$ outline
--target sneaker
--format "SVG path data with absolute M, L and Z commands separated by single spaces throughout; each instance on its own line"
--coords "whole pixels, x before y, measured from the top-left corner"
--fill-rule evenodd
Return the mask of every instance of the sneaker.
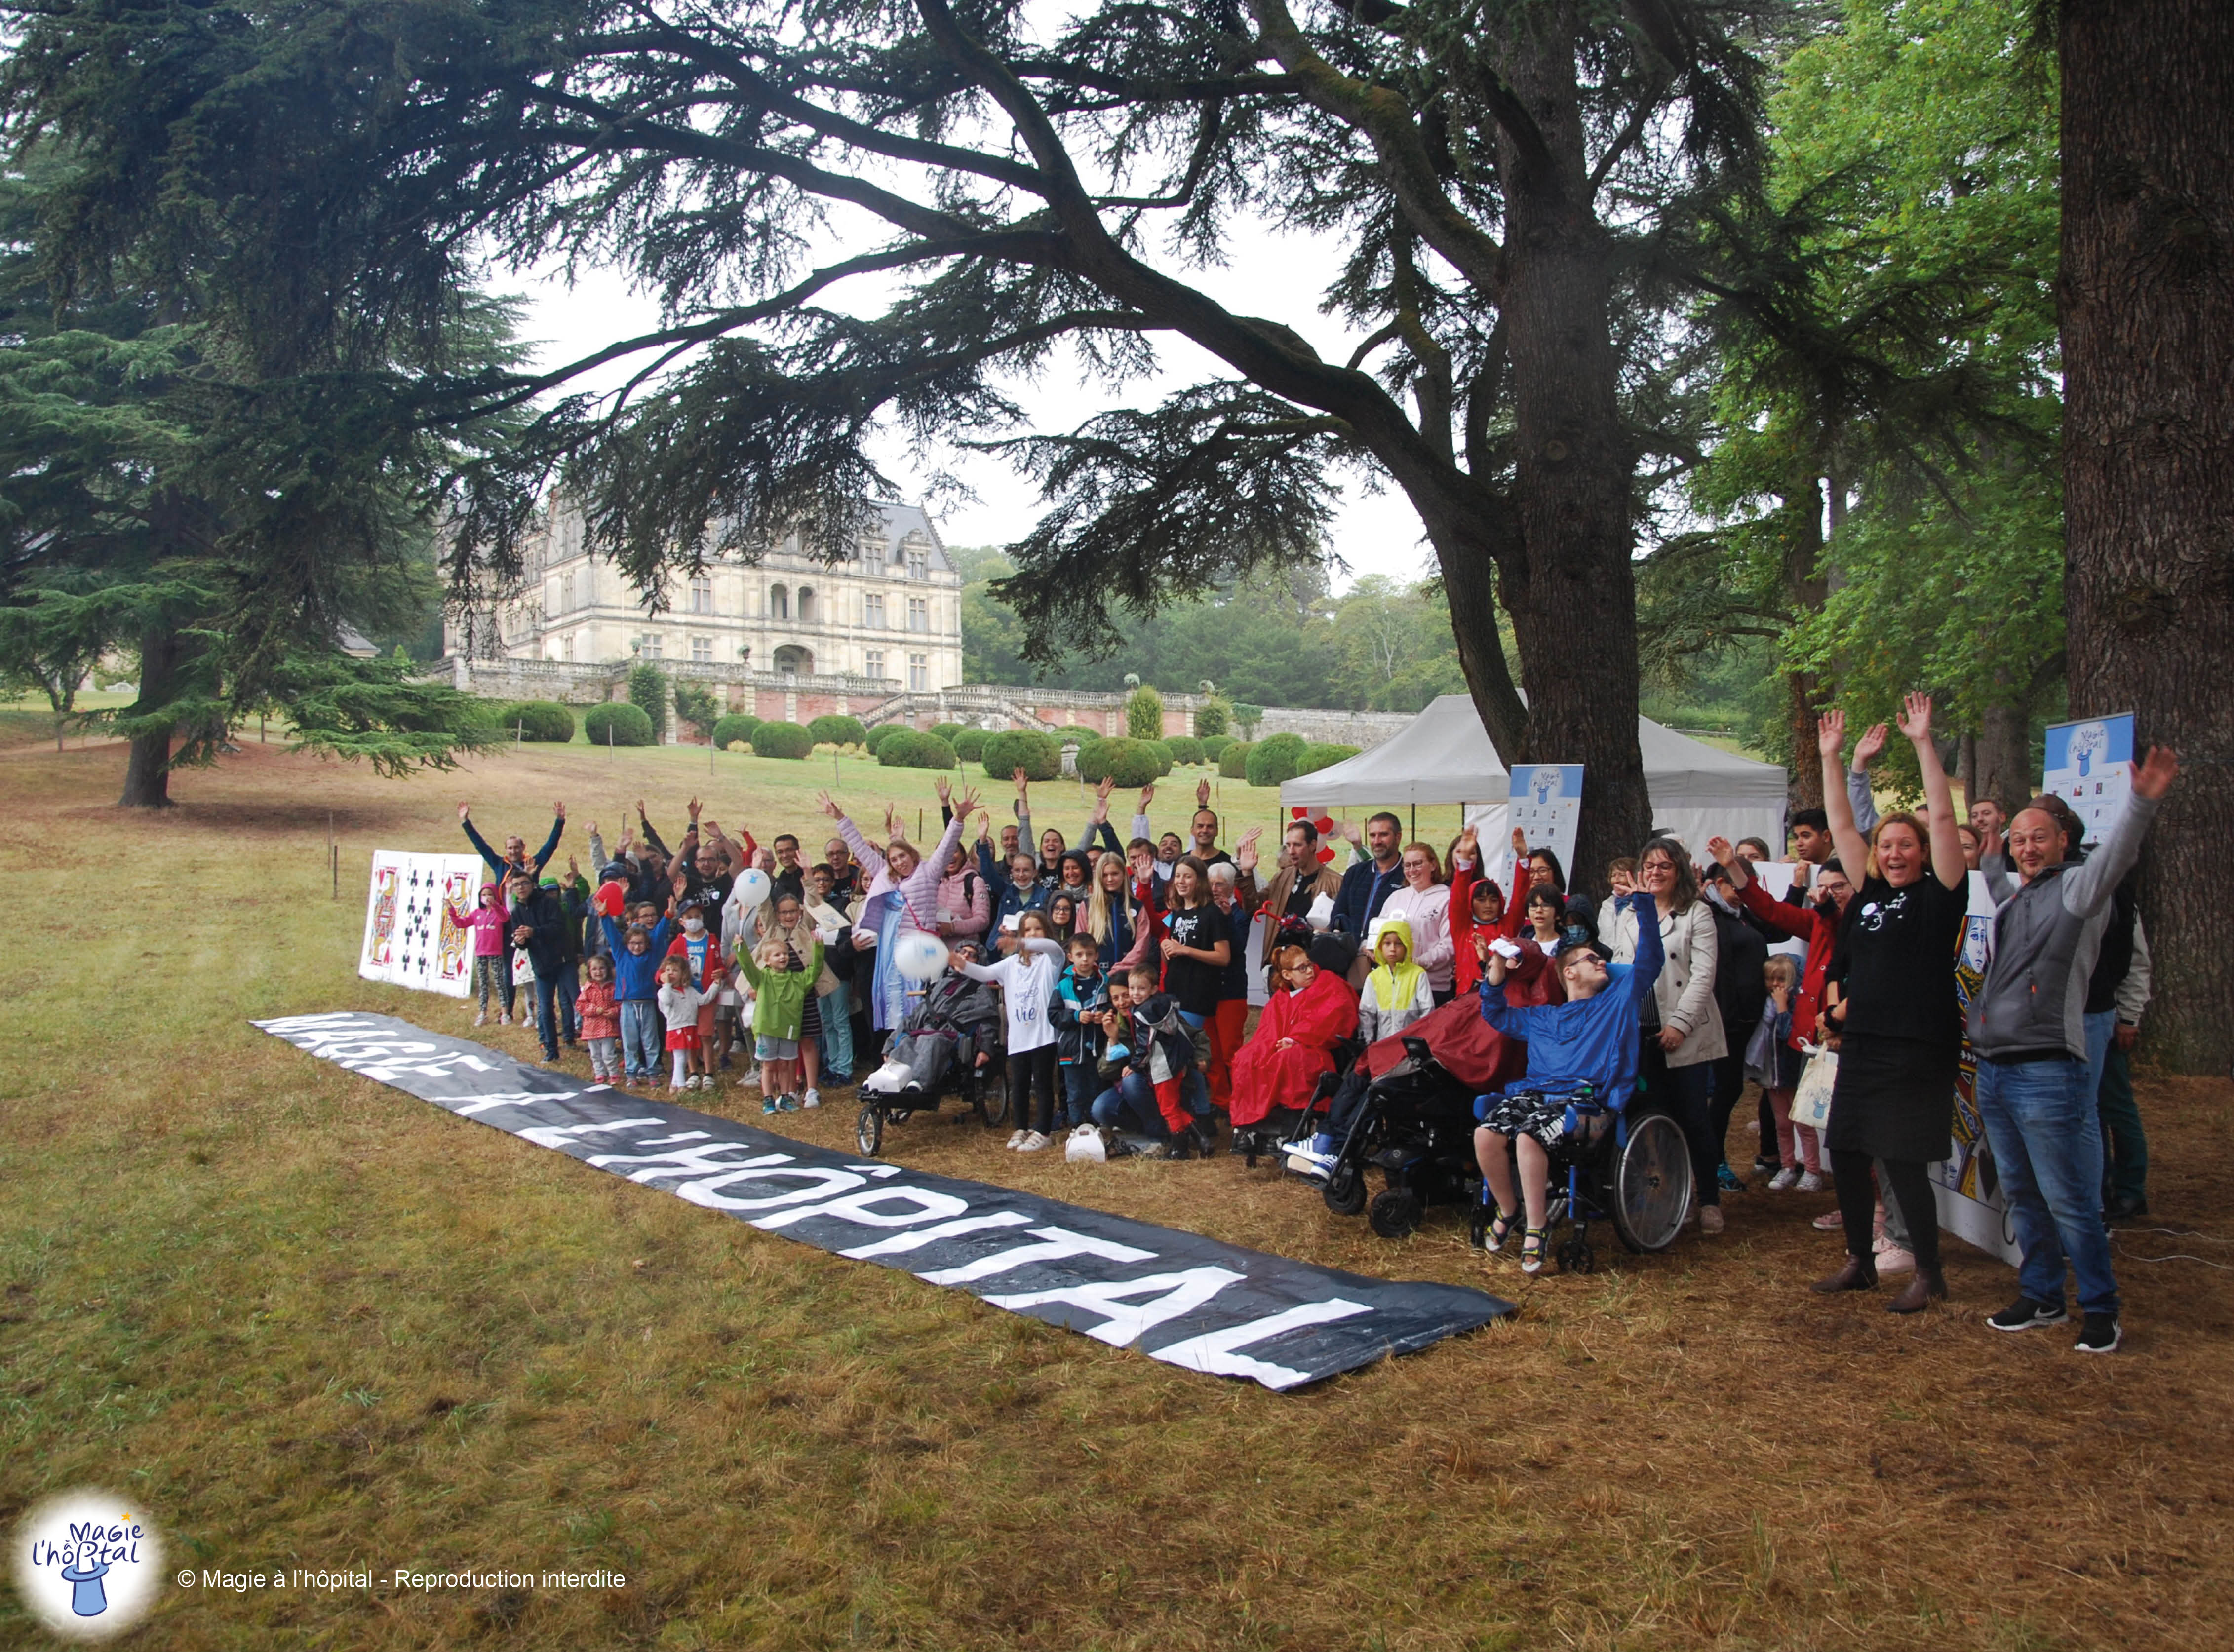
M 764 1116 L 775 1114 L 779 1110 L 776 1101 L 772 1099 L 763 1100 L 762 1113 Z
M 1806 1171 L 1801 1174 L 1796 1185 L 1797 1190 L 1806 1192 L 1814 1192 L 1822 1191 L 1826 1185 L 1824 1179 L 1819 1172 Z
M 1747 1184 L 1739 1178 L 1726 1160 L 1719 1165 L 1717 1170 L 1717 1182 L 1719 1190 L 1722 1192 L 1747 1192 Z
M 2122 1336 L 2121 1322 L 2117 1315 L 2089 1312 L 2084 1315 L 2081 1333 L 2074 1346 L 2075 1351 L 2092 1354 L 2108 1354 L 2115 1352 L 2120 1345 Z
M 1031 1133 L 1027 1130 L 1019 1128 L 1013 1133 L 1005 1146 L 1010 1150 L 1019 1149 Z
M 1911 1250 L 1892 1244 L 1890 1240 L 1879 1240 L 1874 1250 L 1874 1263 L 1880 1276 L 1912 1272 L 1916 1267 L 1916 1258 Z
M 1800 1180 L 1800 1173 L 1793 1168 L 1783 1168 L 1778 1170 L 1767 1185 L 1770 1191 L 1791 1191 Z
M 801 1106 L 807 1110 L 820 1107 L 820 1100 L 818 1089 L 809 1088 L 804 1092 L 801 1100 Z
M 1718 1205 L 1708 1205 L 1701 1207 L 1699 1214 L 1701 1232 L 1707 1235 L 1717 1235 L 1724 1232 L 1725 1224 L 1722 1211 Z
M 1753 1163 L 1753 1167 L 1757 1174 L 1773 1175 L 1780 1170 L 1780 1161 L 1757 1155 Z
M 498 1023 L 500 1026 L 509 1026 L 512 1022 L 512 1017 L 508 1012 L 500 1012 Z
M 1028 1133 L 1017 1147 L 1018 1152 L 1028 1152 L 1043 1150 L 1050 1145 L 1051 1138 L 1035 1130 Z
M 1320 1151 L 1315 1146 L 1308 1147 L 1299 1146 L 1288 1148 L 1285 1159 L 1287 1168 L 1297 1173 L 1321 1179 L 1330 1172 L 1336 1161 L 1333 1153 Z
M 2062 1302 L 2048 1305 L 2022 1296 L 2006 1308 L 1989 1316 L 1986 1322 L 1993 1329 L 2008 1332 L 2019 1332 L 2066 1322 L 2069 1316 Z M 2112 1347 L 2115 1347 L 2114 1330 Z
M 487 1017 L 485 1010 L 476 1015 L 474 1023 L 476 1028 L 485 1026 L 487 1022 Z
M 795 1097 L 787 1093 L 778 1098 L 775 1107 L 779 1112 L 787 1113 L 799 1110 L 799 1104 Z
M 1842 1213 L 1835 1209 L 1813 1218 L 1811 1225 L 1817 1231 L 1830 1231 L 1840 1230 L 1844 1224 Z

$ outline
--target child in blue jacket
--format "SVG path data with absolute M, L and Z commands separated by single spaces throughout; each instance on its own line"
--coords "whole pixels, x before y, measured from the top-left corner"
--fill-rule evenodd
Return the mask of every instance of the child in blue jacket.
M 657 1002 L 659 966 L 673 930 L 672 920 L 663 917 L 649 928 L 638 922 L 624 931 L 617 919 L 607 915 L 599 920 L 613 957 L 615 970 L 614 989 L 619 1009 L 625 1082 L 655 1083 L 662 1063 L 664 1028 Z

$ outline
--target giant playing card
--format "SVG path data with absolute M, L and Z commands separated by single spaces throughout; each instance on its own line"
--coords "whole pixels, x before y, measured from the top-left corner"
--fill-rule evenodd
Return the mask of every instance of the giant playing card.
M 471 934 L 452 920 L 449 908 L 469 911 L 488 874 L 477 855 L 431 854 L 380 850 L 373 857 L 360 975 L 367 978 L 462 997 L 470 991 L 472 966 Z

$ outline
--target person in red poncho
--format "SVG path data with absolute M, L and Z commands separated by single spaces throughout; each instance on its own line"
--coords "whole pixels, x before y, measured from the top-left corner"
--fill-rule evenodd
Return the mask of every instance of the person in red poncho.
M 1284 938 L 1272 957 L 1281 982 L 1264 1008 L 1257 1030 L 1232 1062 L 1231 1122 L 1237 1129 L 1255 1126 L 1275 1107 L 1306 1107 L 1321 1075 L 1333 1070 L 1332 1049 L 1355 1029 L 1358 1021 L 1358 1002 L 1343 978 L 1316 968 L 1306 946 Z

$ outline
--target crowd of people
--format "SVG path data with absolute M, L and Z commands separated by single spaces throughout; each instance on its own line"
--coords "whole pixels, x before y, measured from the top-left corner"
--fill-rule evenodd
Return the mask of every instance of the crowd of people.
M 1929 697 L 1911 695 L 1898 722 L 1922 770 L 1924 805 L 1879 816 L 1867 773 L 1890 731 L 1870 728 L 1845 762 L 1843 715 L 1821 720 L 1825 806 L 1791 817 L 1788 888 L 1763 839 L 1708 838 L 1702 854 L 1663 832 L 1605 868 L 1605 898 L 1585 898 L 1551 850 L 1513 835 L 1514 891 L 1491 877 L 1472 826 L 1438 850 L 1385 812 L 1326 835 L 1314 818 L 1285 819 L 1270 865 L 1252 826 L 1226 846 L 1205 780 L 1184 833 L 1152 827 L 1153 785 L 1120 839 L 1103 783 L 1075 840 L 1036 822 L 1021 770 L 1007 822 L 941 779 L 942 835 L 919 848 L 889 807 L 875 838 L 825 793 L 833 832 L 812 861 L 795 834 L 726 833 L 696 799 L 671 850 L 639 802 L 614 844 L 589 826 L 590 873 L 571 855 L 557 872 L 565 806 L 536 852 L 519 836 L 491 847 L 461 805 L 460 823 L 493 874 L 475 908 L 450 913 L 472 936 L 480 1023 L 533 1024 L 546 1061 L 581 1048 L 595 1079 L 620 1087 L 715 1088 L 733 1068 L 769 1114 L 820 1105 L 822 1089 L 865 1076 L 932 1019 L 980 1033 L 977 1060 L 1004 1059 L 1018 1152 L 1045 1151 L 1068 1128 L 1151 1141 L 1173 1158 L 1201 1155 L 1278 1109 L 1303 1109 L 1318 1128 L 1288 1161 L 1306 1176 L 1337 1162 L 1349 1088 L 1313 1113 L 1347 1052 L 1395 1038 L 1464 995 L 1498 1035 L 1525 1042 L 1527 1074 L 1483 1101 L 1475 1150 L 1495 1210 L 1486 1242 L 1500 1253 L 1518 1232 L 1524 1272 L 1543 1269 L 1549 1181 L 1572 1115 L 1545 1098 L 1584 1081 L 1617 1108 L 1642 1087 L 1680 1126 L 1691 1159 L 1699 1231 L 1723 1231 L 1722 1197 L 1752 1186 L 1725 1157 L 1732 1119 L 1749 1085 L 1757 1094 L 1751 1174 L 1772 1193 L 1835 1188 L 1838 1205 L 1814 1225 L 1843 1232 L 1845 1258 L 1814 1290 L 1858 1291 L 1907 1274 L 1889 1309 L 1917 1312 L 1946 1293 L 1929 1166 L 1948 1158 L 1963 1040 L 1976 1060 L 1975 1097 L 2022 1255 L 2019 1299 L 1986 1322 L 2015 1332 L 2067 1321 L 2066 1270 L 2076 1276 L 2083 1350 L 2114 1350 L 2122 1333 L 2105 1222 L 2145 1213 L 2146 1152 L 2127 1060 L 2149 997 L 2149 958 L 2130 878 L 2148 821 L 2178 772 L 2168 752 L 2136 764 L 2128 802 L 2091 852 L 2063 800 L 1970 799 L 1960 819 L 1931 734 Z M 1963 1006 L 1956 976 L 1973 871 L 1995 903 L 1983 976 Z M 1821 1128 L 1793 1116 L 1815 1062 L 1836 1072 Z M 932 982 L 903 966 L 934 936 Z M 516 956 L 532 981 L 532 1009 L 515 994 Z

